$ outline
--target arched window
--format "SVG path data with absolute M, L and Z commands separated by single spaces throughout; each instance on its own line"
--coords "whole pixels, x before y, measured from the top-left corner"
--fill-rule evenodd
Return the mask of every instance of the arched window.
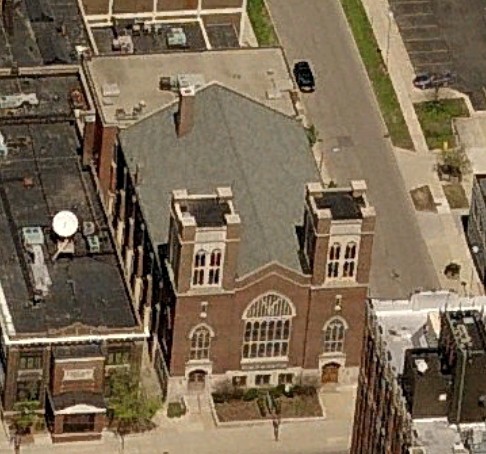
M 243 339 L 243 345 L 242 354 L 243 358 L 284 357 L 288 355 L 292 319 L 295 315 L 295 310 L 291 302 L 282 296 L 275 294 L 266 294 L 249 305 L 245 312 L 243 317 L 245 321 Z
M 194 257 L 193 270 L 193 275 L 192 286 L 215 286 L 220 285 L 221 280 L 222 256 L 222 251 L 219 249 L 214 249 L 210 252 L 200 249 Z
M 193 272 L 193 286 L 199 286 L 204 285 L 205 278 L 206 258 L 207 253 L 203 250 L 199 250 L 196 254 L 194 259 Z
M 351 278 L 355 276 L 356 258 L 357 246 L 357 242 L 349 242 L 346 246 L 344 258 L 343 273 L 343 277 Z
M 190 356 L 190 360 L 199 360 L 208 359 L 210 351 L 211 338 L 213 334 L 210 330 L 206 325 L 202 325 L 195 328 L 192 333 L 190 337 L 191 341 Z
M 340 318 L 333 318 L 325 325 L 324 330 L 324 353 L 335 352 L 342 352 L 344 348 L 345 333 L 346 327 L 344 321 Z
M 335 278 L 339 277 L 340 271 L 341 246 L 339 243 L 338 243 L 333 243 L 329 249 L 327 267 L 327 278 Z
M 210 259 L 208 278 L 208 285 L 214 285 L 219 284 L 220 280 L 221 258 L 221 249 L 215 249 L 211 252 Z

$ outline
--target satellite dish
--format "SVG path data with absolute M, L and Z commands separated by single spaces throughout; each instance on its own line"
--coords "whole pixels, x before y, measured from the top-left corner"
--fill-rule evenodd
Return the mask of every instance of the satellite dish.
M 70 211 L 60 211 L 53 217 L 52 227 L 54 231 L 59 237 L 63 237 L 65 238 L 70 237 L 75 234 L 78 229 L 79 223 L 77 218 L 75 214 Z

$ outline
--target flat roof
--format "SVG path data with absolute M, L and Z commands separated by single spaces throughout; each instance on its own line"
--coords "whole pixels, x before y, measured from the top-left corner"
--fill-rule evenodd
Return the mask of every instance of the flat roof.
M 481 315 L 478 311 L 466 310 L 460 310 L 453 312 L 448 312 L 448 317 L 450 321 L 454 337 L 460 348 L 470 348 L 475 351 L 480 351 L 484 352 L 486 348 L 486 339 L 484 323 L 481 319 Z
M 200 23 L 196 21 L 181 23 L 162 23 L 151 26 L 157 28 L 157 32 L 153 30 L 149 33 L 145 33 L 143 30 L 138 33 L 133 33 L 132 28 L 136 20 L 124 20 L 125 26 L 121 24 L 117 27 L 91 27 L 92 34 L 96 44 L 97 50 L 99 55 L 121 55 L 121 52 L 113 51 L 112 47 L 113 39 L 117 36 L 127 33 L 131 36 L 134 49 L 134 54 L 147 54 L 167 52 L 173 53 L 175 50 L 168 47 L 167 40 L 167 33 L 173 28 L 183 28 L 187 41 L 186 48 L 175 49 L 178 51 L 197 51 L 206 50 L 206 45 Z
M 413 428 L 421 445 L 426 448 L 426 454 L 442 454 L 453 453 L 452 448 L 456 442 L 460 442 L 461 438 L 456 426 L 451 426 L 447 421 L 445 417 L 444 419 L 424 420 L 413 420 Z
M 486 307 L 486 297 L 477 297 L 473 298 L 461 297 L 455 293 L 444 291 L 426 292 L 414 294 L 409 300 L 372 300 L 373 311 L 382 330 L 382 335 L 387 344 L 387 348 L 390 353 L 390 362 L 397 374 L 402 373 L 404 364 L 405 350 L 413 348 L 419 348 L 436 347 L 435 342 L 431 344 L 431 333 L 426 332 L 423 328 L 427 323 L 429 314 L 445 310 L 452 311 L 461 309 Z
M 178 96 L 176 92 L 160 90 L 160 78 L 185 74 L 200 74 L 205 84 L 216 82 L 256 100 L 277 111 L 293 116 L 295 112 L 288 92 L 293 86 L 283 52 L 280 48 L 247 48 L 230 50 L 141 55 L 111 56 L 96 56 L 85 63 L 105 123 L 117 125 L 123 128 L 135 123 L 174 102 Z M 116 117 L 117 108 L 129 112 L 142 101 L 145 105 L 143 112 L 134 120 L 119 121 Z M 103 87 L 117 85 L 119 96 L 103 96 Z
M 231 209 L 227 202 L 222 202 L 215 198 L 211 198 L 209 199 L 195 199 L 181 203 L 181 209 L 183 213 L 187 212 L 194 216 L 196 223 L 198 227 L 215 227 L 225 225 L 225 215 L 231 213 Z
M 315 198 L 317 209 L 330 209 L 333 220 L 361 219 L 362 215 L 361 208 L 366 206 L 362 197 L 353 197 L 352 192 L 337 191 L 335 192 L 323 192 L 322 196 Z
M 0 67 L 10 67 L 14 62 L 21 67 L 29 67 L 49 65 L 55 63 L 66 64 L 79 62 L 75 46 L 91 47 L 89 41 L 80 10 L 75 0 L 56 1 L 52 0 L 42 0 L 42 2 L 32 0 L 28 2 L 18 2 L 15 7 L 13 18 L 14 34 L 9 34 L 5 28 L 5 21 L 0 21 Z
M 7 306 L 2 308 L 4 318 L 8 309 L 14 326 L 9 335 L 56 335 L 54 331 L 77 323 L 97 328 L 130 328 L 138 326 L 123 276 L 91 173 L 81 169 L 79 153 L 80 145 L 75 127 L 69 121 L 35 122 L 35 113 L 39 108 L 43 113 L 47 106 L 30 107 L 28 124 L 22 124 L 23 119 L 19 112 L 15 115 L 16 124 L 12 124 L 0 115 L 0 130 L 9 153 L 0 160 L 0 281 Z M 57 240 L 52 229 L 52 220 L 55 214 L 67 209 L 77 216 L 80 227 L 74 237 L 75 252 L 72 256 L 55 258 Z M 83 233 L 86 223 L 90 223 L 99 240 L 99 252 L 88 252 L 88 233 Z M 24 227 L 37 232 L 35 243 L 41 246 L 35 250 L 26 245 Z M 44 291 L 43 296 L 34 304 L 39 296 L 39 280 L 33 276 L 40 268 Z M 73 80 L 68 76 L 62 98 L 66 104 Z M 45 92 L 49 92 L 50 77 L 39 83 Z M 59 83 L 55 81 L 52 92 L 54 96 Z

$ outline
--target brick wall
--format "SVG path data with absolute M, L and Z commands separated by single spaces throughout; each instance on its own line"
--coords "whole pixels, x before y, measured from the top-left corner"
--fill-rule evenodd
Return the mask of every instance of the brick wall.
M 240 370 L 241 351 L 244 329 L 243 313 L 250 303 L 267 292 L 276 293 L 288 298 L 296 307 L 296 315 L 293 319 L 289 352 L 289 367 L 318 368 L 318 355 L 323 352 L 323 328 L 325 323 L 336 314 L 345 319 L 349 327 L 346 333 L 345 352 L 347 356 L 347 365 L 358 366 L 360 360 L 364 310 L 367 287 L 354 287 L 346 289 L 327 289 L 315 290 L 310 293 L 309 288 L 289 279 L 285 272 L 277 274 L 274 270 L 249 286 L 232 293 L 219 295 L 181 296 L 177 302 L 171 363 L 170 370 L 172 375 L 183 375 L 190 350 L 189 333 L 194 326 L 203 322 L 209 325 L 216 333 L 212 340 L 210 358 L 213 363 L 213 374 L 220 374 L 228 370 Z M 338 314 L 334 310 L 336 297 L 339 293 L 342 297 L 342 309 Z M 204 301 L 208 302 L 207 318 L 201 318 L 201 304 Z
M 77 391 L 81 392 L 86 391 L 99 393 L 103 392 L 104 374 L 104 359 L 98 359 L 90 361 L 77 361 L 74 358 L 73 361 L 65 362 L 54 362 L 52 377 L 52 391 L 53 395 L 69 392 Z M 82 379 L 68 379 L 71 373 L 73 378 L 80 374 L 84 374 L 85 370 L 87 375 L 92 370 L 92 378 Z

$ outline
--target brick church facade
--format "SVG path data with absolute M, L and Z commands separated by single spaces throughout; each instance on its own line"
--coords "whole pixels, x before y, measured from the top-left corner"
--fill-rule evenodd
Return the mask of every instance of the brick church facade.
M 85 127 L 84 162 L 92 164 L 128 279 L 132 284 L 136 307 L 145 326 L 150 328 L 149 353 L 169 399 L 194 388 L 207 389 L 223 381 L 250 387 L 304 381 L 356 383 L 359 366 L 375 224 L 375 212 L 366 199 L 366 183 L 358 180 L 343 188 L 325 188 L 319 183 L 320 177 L 301 123 L 214 82 L 199 90 L 183 89 L 173 103 L 147 117 L 122 128 L 100 115 Z
M 185 191 L 174 191 L 171 210 L 168 298 L 175 300 L 174 330 L 170 365 L 172 389 L 197 388 L 229 379 L 235 385 L 257 386 L 291 383 L 317 376 L 320 383 L 334 382 L 355 383 L 360 359 L 365 302 L 367 294 L 375 218 L 374 210 L 367 206 L 362 182 L 352 182 L 350 188 L 326 190 L 319 184 L 307 184 L 303 213 L 304 229 L 300 254 L 308 273 L 299 273 L 272 261 L 240 278 L 235 275 L 241 231 L 245 227 L 232 200 L 231 190 L 221 188 L 212 196 L 191 196 Z M 337 213 L 340 204 L 353 206 L 349 213 Z M 217 219 L 208 226 L 208 210 Z

